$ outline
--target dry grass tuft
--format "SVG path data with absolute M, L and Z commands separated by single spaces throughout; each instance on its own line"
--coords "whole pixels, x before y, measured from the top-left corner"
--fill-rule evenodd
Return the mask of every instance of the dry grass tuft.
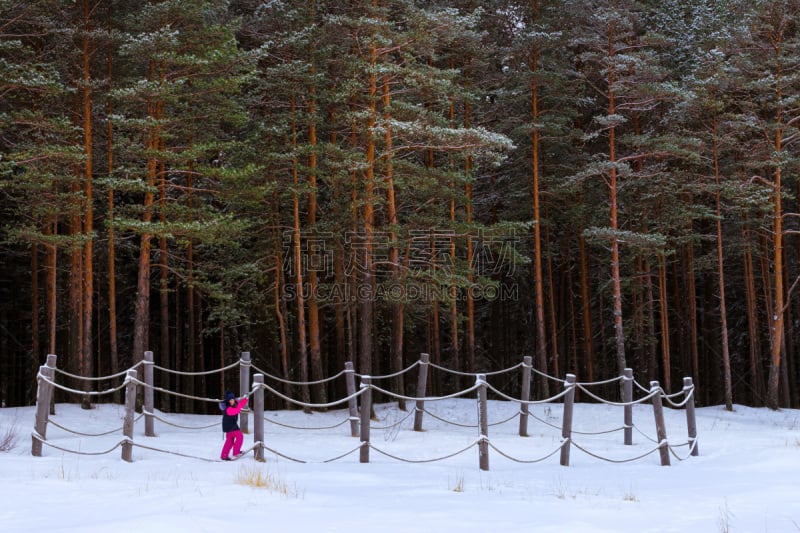
M 9 427 L 4 430 L 0 428 L 0 452 L 6 452 L 10 451 L 15 448 L 17 444 L 18 438 L 15 425 L 13 424 Z
M 288 497 L 299 498 L 299 493 L 296 487 L 289 485 L 286 481 L 281 479 L 276 475 L 258 466 L 245 465 L 240 467 L 234 480 L 238 484 L 250 486 L 256 488 L 260 488 Z

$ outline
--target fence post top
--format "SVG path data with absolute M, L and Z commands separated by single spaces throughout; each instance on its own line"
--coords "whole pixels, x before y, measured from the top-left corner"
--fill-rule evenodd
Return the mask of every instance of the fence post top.
M 532 367 L 532 356 L 524 356 L 523 359 L 523 363 L 522 363 L 524 367 Z
M 429 363 L 429 359 L 430 357 L 428 353 L 421 353 L 420 356 L 420 363 L 423 364 L 427 364 Z
M 56 366 L 57 360 L 57 355 L 55 354 L 48 354 L 46 360 L 46 366 L 53 368 L 57 367 Z
M 125 381 L 127 382 L 133 379 L 137 379 L 138 372 L 134 369 L 128 369 L 126 374 L 126 378 Z
M 146 364 L 154 364 L 153 357 L 153 352 L 151 351 L 145 351 L 144 354 L 143 363 Z
M 476 385 L 488 384 L 487 383 L 486 378 L 486 374 L 477 374 L 476 377 Z
M 241 352 L 240 360 L 240 364 L 247 365 L 249 365 L 251 360 L 250 353 L 251 352 Z
M 264 374 L 260 373 L 257 373 L 253 375 L 253 381 L 257 383 L 263 383 L 264 379 Z
M 565 386 L 574 386 L 576 381 L 576 375 L 574 374 L 569 373 L 566 375 Z
M 650 382 L 650 390 L 652 391 L 656 390 L 660 388 L 660 384 L 659 381 L 655 380 L 651 381 Z

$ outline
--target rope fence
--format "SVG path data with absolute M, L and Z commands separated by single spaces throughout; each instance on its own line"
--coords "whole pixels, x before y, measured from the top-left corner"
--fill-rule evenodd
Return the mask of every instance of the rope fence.
M 506 369 L 488 373 L 471 373 L 456 371 L 431 363 L 428 354 L 421 354 L 420 359 L 399 372 L 377 376 L 357 374 L 349 361 L 344 370 L 331 377 L 320 380 L 299 382 L 268 374 L 251 363 L 249 352 L 243 352 L 239 360 L 220 369 L 201 372 L 181 372 L 153 364 L 153 353 L 147 351 L 143 360 L 125 371 L 108 376 L 85 378 L 59 370 L 56 366 L 57 356 L 50 354 L 38 373 L 37 406 L 31 451 L 33 456 L 41 456 L 44 445 L 68 453 L 91 455 L 108 454 L 121 447 L 122 460 L 133 462 L 133 448 L 210 461 L 214 460 L 134 442 L 134 424 L 143 418 L 145 437 L 155 437 L 154 422 L 158 422 L 180 430 L 201 431 L 217 426 L 219 422 L 190 426 L 176 423 L 156 413 L 153 405 L 155 392 L 197 402 L 219 403 L 222 399 L 197 396 L 154 385 L 154 371 L 183 376 L 206 376 L 239 368 L 240 397 L 249 397 L 253 402 L 238 415 L 243 433 L 250 433 L 250 417 L 253 423 L 253 445 L 243 453 L 253 451 L 256 461 L 264 461 L 265 452 L 299 463 L 313 462 L 265 446 L 264 422 L 292 430 L 332 431 L 350 422 L 350 436 L 359 438 L 359 446 L 321 461 L 325 463 L 341 460 L 359 450 L 359 462 L 369 463 L 370 450 L 394 460 L 410 463 L 427 463 L 446 460 L 478 447 L 479 469 L 489 471 L 489 450 L 513 462 L 525 464 L 540 463 L 560 453 L 560 465 L 569 466 L 571 447 L 595 459 L 615 463 L 633 462 L 658 452 L 661 465 L 668 466 L 672 457 L 680 461 L 699 455 L 694 405 L 695 389 L 691 378 L 685 377 L 682 390 L 668 395 L 655 380 L 646 388 L 634 380 L 632 369 L 625 369 L 622 376 L 595 382 L 577 382 L 575 374 L 566 374 L 566 380 L 547 375 L 533 368 L 531 357 L 524 357 L 523 362 Z M 468 446 L 446 455 L 422 459 L 401 457 L 397 454 L 374 446 L 370 439 L 370 429 L 391 432 L 394 438 L 413 414 L 413 431 L 423 431 L 425 415 L 445 425 L 477 430 L 477 437 Z M 50 418 L 49 408 L 55 389 L 84 397 L 99 397 L 125 390 L 123 425 L 100 433 L 77 432 Z M 519 418 L 518 436 L 529 437 L 528 422 L 532 418 L 546 431 L 560 431 L 560 441 L 556 448 L 535 459 L 514 457 L 489 439 L 489 428 L 505 424 Z M 280 422 L 264 415 L 264 394 L 311 412 L 347 405 L 348 416 L 336 423 L 301 427 Z M 575 395 L 578 390 L 594 401 L 615 408 L 622 408 L 623 424 L 617 427 L 594 431 L 573 429 Z M 655 446 L 643 453 L 626 458 L 608 457 L 591 449 L 589 444 L 576 442 L 573 435 L 592 439 L 623 431 L 623 445 L 630 446 L 634 429 Z M 306 387 L 342 378 L 346 379 L 347 395 L 335 401 L 313 403 L 295 399 L 265 383 L 265 378 L 284 385 Z M 122 433 L 122 438 L 112 448 L 102 451 L 72 450 L 46 439 L 48 423 L 67 433 L 87 437 L 99 437 Z M 478 415 L 476 422 L 449 420 L 425 405 L 466 396 L 477 397 Z M 473 385 L 451 394 L 428 397 L 428 374 L 430 369 L 476 379 Z M 380 394 L 403 405 L 405 401 L 415 402 L 414 409 L 382 424 L 373 423 L 373 393 Z M 685 410 L 687 441 L 678 443 L 668 441 L 663 412 L 663 402 L 672 408 Z M 392 391 L 374 384 L 375 380 L 393 379 L 417 369 L 417 395 L 413 396 Z M 99 381 L 125 377 L 120 385 L 107 389 L 94 391 L 71 388 L 57 382 L 56 374 L 74 380 Z M 532 374 L 540 375 L 559 383 L 564 389 L 546 398 L 537 400 L 530 399 Z M 649 436 L 633 423 L 633 406 L 648 403 L 652 405 L 656 436 Z M 513 373 L 519 373 L 519 397 L 511 395 L 488 383 L 487 378 Z M 518 405 L 519 410 L 489 422 L 487 396 L 489 392 L 501 401 Z M 530 406 L 553 405 L 562 405 L 560 425 L 530 413 Z M 621 381 L 621 401 L 607 399 L 591 391 L 591 387 L 604 386 Z M 140 415 L 135 414 L 138 393 L 144 398 Z M 634 387 L 644 394 L 637 399 L 633 398 Z M 685 455 L 678 454 L 677 449 L 688 448 Z M 256 371 L 251 380 L 251 369 Z

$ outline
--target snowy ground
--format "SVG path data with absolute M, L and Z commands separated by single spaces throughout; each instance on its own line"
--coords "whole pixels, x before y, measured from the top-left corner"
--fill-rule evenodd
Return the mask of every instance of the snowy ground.
M 254 462 L 252 453 L 237 462 L 216 462 L 222 443 L 218 416 L 158 414 L 171 423 L 193 427 L 214 424 L 208 429 L 185 430 L 156 421 L 157 437 L 144 437 L 144 419 L 136 421 L 135 443 L 192 456 L 186 457 L 135 446 L 133 464 L 121 460 L 120 447 L 104 455 L 79 455 L 44 446 L 43 457 L 31 457 L 30 433 L 34 423 L 34 407 L 0 409 L 0 441 L 12 428 L 18 439 L 15 448 L 0 455 L 0 532 L 207 532 L 259 530 L 273 532 L 521 532 L 800 532 L 800 411 L 756 409 L 738 406 L 731 413 L 718 406 L 697 409 L 699 455 L 661 467 L 658 452 L 633 462 L 615 464 L 592 457 L 572 447 L 570 467 L 560 466 L 558 453 L 538 463 L 517 463 L 490 449 L 490 471 L 479 470 L 477 446 L 454 457 L 435 462 L 407 463 L 371 450 L 369 464 L 359 463 L 358 439 L 350 436 L 349 423 L 325 430 L 300 430 L 271 423 L 305 427 L 332 426 L 347 419 L 346 411 L 306 414 L 299 411 L 268 412 L 265 426 L 267 447 L 307 463 L 297 463 L 267 451 L 267 463 Z M 476 427 L 455 426 L 425 415 L 424 432 L 412 432 L 413 418 L 389 404 L 377 406 L 370 443 L 390 455 L 416 461 L 446 456 L 471 445 L 479 435 Z M 561 405 L 533 406 L 528 438 L 518 437 L 518 417 L 489 428 L 490 442 L 506 455 L 526 462 L 546 455 L 560 443 L 560 428 Z M 574 434 L 574 441 L 592 452 L 614 460 L 635 457 L 654 448 L 653 407 L 637 404 L 634 411 L 634 446 L 623 446 L 621 432 L 593 436 Z M 105 404 L 87 412 L 74 405 L 58 404 L 53 420 L 64 427 L 86 433 L 102 433 L 122 426 L 123 408 Z M 621 427 L 623 411 L 618 407 L 576 403 L 574 431 L 589 432 Z M 120 442 L 121 431 L 100 437 L 80 437 L 51 425 L 46 430 L 49 443 L 80 452 L 103 452 Z M 426 404 L 426 408 L 443 420 L 476 425 L 476 401 L 471 399 L 450 399 Z M 665 409 L 669 442 L 675 444 L 687 441 L 685 411 Z M 512 417 L 519 408 L 507 402 L 489 401 L 489 424 Z M 689 453 L 685 446 L 674 451 L 683 459 Z M 356 450 L 332 463 L 322 461 Z M 246 435 L 245 448 L 252 446 L 253 435 Z M 261 478 L 260 486 L 246 483 Z

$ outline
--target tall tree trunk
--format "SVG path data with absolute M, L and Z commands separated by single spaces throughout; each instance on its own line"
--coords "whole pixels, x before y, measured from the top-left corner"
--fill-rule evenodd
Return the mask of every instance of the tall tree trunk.
M 107 216 L 108 294 L 109 336 L 109 352 L 111 373 L 116 374 L 119 370 L 119 358 L 117 324 L 116 274 L 115 261 L 116 245 L 114 223 L 115 216 L 114 212 L 115 204 L 114 191 L 113 187 L 109 186 L 107 196 Z M 114 169 L 113 142 L 113 132 L 112 107 L 109 99 L 106 106 L 107 159 L 106 164 L 108 177 L 112 175 Z M 107 76 L 109 88 L 113 86 L 113 54 L 110 48 L 107 54 Z M 109 26 L 111 17 L 109 12 Z M 118 394 L 114 397 L 118 399 Z
M 30 371 L 35 375 L 41 360 L 42 356 L 40 352 L 40 325 L 39 306 L 40 302 L 39 273 L 39 243 L 33 242 L 31 252 L 31 336 L 32 356 L 30 360 Z M 30 397 L 25 397 L 24 401 L 29 401 Z
M 159 282 L 160 328 L 160 351 L 159 358 L 160 362 L 170 368 L 174 368 L 170 361 L 169 326 L 169 298 L 168 275 L 168 253 L 167 240 L 165 236 L 159 237 Z M 166 173 L 162 170 L 159 174 L 159 220 L 163 226 L 166 222 L 166 197 L 167 193 L 166 186 Z
M 143 220 L 145 228 L 140 237 L 140 245 L 135 306 L 133 352 L 133 364 L 143 361 L 143 355 L 149 344 L 149 319 L 151 263 L 151 240 L 153 236 L 148 227 L 152 221 L 154 198 L 152 191 L 155 187 L 158 161 L 155 156 L 149 155 L 147 162 L 147 173 L 146 177 L 148 187 L 144 195 L 143 211 Z M 159 146 L 159 126 L 149 126 L 147 137 L 147 151 L 152 154 Z M 148 117 L 157 124 L 160 119 L 160 104 L 152 102 L 148 104 Z M 156 64 L 151 60 L 149 68 L 150 74 L 150 79 L 154 79 L 156 74 Z
M 466 240 L 466 256 L 468 287 L 466 294 L 466 332 L 465 336 L 466 352 L 466 370 L 471 373 L 476 371 L 475 350 L 475 304 L 472 290 L 475 278 L 474 267 L 474 249 L 472 231 L 467 231 Z M 471 178 L 473 163 L 471 155 L 467 155 L 464 169 L 467 180 L 465 187 L 465 221 L 468 228 L 472 226 L 473 220 L 473 188 Z M 465 101 L 464 108 L 465 118 L 464 122 L 465 128 L 472 128 L 472 112 L 470 104 Z
M 586 377 L 589 382 L 594 381 L 594 347 L 592 331 L 591 302 L 589 288 L 590 281 L 588 259 L 586 251 L 586 243 L 583 235 L 579 233 L 579 254 L 581 286 L 581 300 L 583 335 L 583 349 L 586 366 Z
M 721 335 L 723 368 L 724 393 L 726 409 L 732 411 L 733 406 L 731 368 L 730 362 L 725 285 L 723 254 L 723 243 L 721 197 L 719 160 L 717 140 L 718 138 L 717 119 L 715 116 L 712 123 L 712 153 L 714 168 L 714 176 L 716 188 L 715 198 L 716 218 L 716 245 L 718 269 L 720 306 Z
M 294 280 L 296 287 L 296 292 L 295 296 L 297 312 L 298 342 L 298 356 L 299 380 L 303 382 L 309 382 L 306 322 L 303 289 L 303 265 L 301 247 L 301 229 L 299 204 L 300 204 L 299 191 L 299 161 L 295 154 L 292 163 L 292 175 L 293 191 L 292 195 L 293 207 L 293 252 Z M 292 149 L 296 153 L 298 148 L 297 141 L 297 128 L 295 118 L 296 110 L 295 97 L 293 93 L 290 100 L 291 124 L 291 141 Z M 310 394 L 308 385 L 302 385 L 301 390 L 301 400 L 305 403 L 310 403 Z
M 784 299 L 783 276 L 783 226 L 782 187 L 782 169 L 781 165 L 776 165 L 774 172 L 773 193 L 773 251 L 774 306 L 772 312 L 771 328 L 772 334 L 771 355 L 767 397 L 767 406 L 772 409 L 777 409 L 779 405 L 779 382 L 781 362 L 781 351 L 784 341 Z M 781 155 L 783 151 L 783 109 L 779 104 L 775 118 L 777 126 L 774 136 L 773 148 L 775 154 Z M 776 102 L 782 102 L 782 63 L 780 58 L 781 48 L 780 34 L 775 46 L 777 61 L 775 80 L 778 84 L 776 90 Z
M 70 191 L 74 200 L 70 217 L 69 231 L 72 239 L 70 257 L 69 286 L 70 303 L 69 322 L 69 341 L 68 356 L 64 366 L 76 373 L 80 374 L 83 370 L 83 359 L 82 355 L 83 345 L 83 272 L 82 268 L 83 258 L 83 231 L 82 212 L 85 207 L 81 201 L 77 200 L 82 194 L 82 183 L 83 169 L 75 168 L 75 176 L 70 185 Z
M 308 302 L 308 330 L 311 379 L 318 382 L 322 380 L 325 374 L 322 360 L 320 340 L 320 310 L 316 295 L 318 283 L 318 275 L 317 268 L 324 264 L 321 263 L 309 269 L 308 274 L 309 295 Z M 315 227 L 316 223 L 317 201 L 316 195 L 317 185 L 317 158 L 316 151 L 317 145 L 316 122 L 316 106 L 315 86 L 310 86 L 309 113 L 311 118 L 309 125 L 309 142 L 310 146 L 309 163 L 309 180 L 310 190 L 308 196 L 308 224 L 310 231 L 316 233 Z M 321 383 L 313 389 L 316 393 L 315 398 L 316 403 L 327 403 L 327 395 L 325 383 Z M 312 76 L 314 71 L 312 67 Z
M 450 339 L 452 359 L 452 367 L 460 371 L 459 329 L 458 322 L 457 291 L 456 284 L 452 284 L 448 287 L 450 300 L 449 307 L 450 331 Z M 455 180 L 450 180 L 449 220 L 452 228 L 455 228 L 456 218 L 456 185 Z M 449 256 L 451 261 L 455 262 L 456 252 L 455 244 L 456 246 L 455 236 L 451 236 L 449 240 Z M 452 97 L 450 100 L 450 126 L 455 128 L 455 101 Z M 456 375 L 454 378 L 456 389 L 460 389 L 460 376 Z M 455 68 L 452 64 L 450 68 Z
M 376 103 L 377 95 L 377 46 L 374 40 L 370 45 L 369 60 L 368 104 L 366 129 L 367 139 L 365 155 L 363 211 L 363 220 L 364 244 L 362 252 L 364 260 L 359 264 L 363 270 L 362 275 L 362 289 L 368 294 L 359 298 L 359 348 L 360 372 L 367 375 L 372 372 L 374 311 L 373 306 L 373 298 L 375 285 L 373 259 L 374 207 L 375 169 L 375 155 L 376 149 L 374 137 L 374 131 L 377 120 L 377 107 Z M 373 0 L 373 7 L 378 4 Z
M 327 403 L 327 393 L 325 383 L 321 381 L 325 373 L 322 360 L 320 341 L 320 311 L 316 294 L 318 284 L 316 267 L 309 268 L 308 275 L 309 294 L 308 303 L 308 325 L 310 368 L 312 380 L 316 381 L 321 383 L 314 388 L 317 403 Z M 315 54 L 315 46 L 313 41 L 310 48 L 309 61 L 311 62 L 310 75 L 312 80 L 308 88 L 308 114 L 309 118 L 308 131 L 309 154 L 308 165 L 309 169 L 308 218 L 309 231 L 316 233 L 317 193 L 317 132 L 316 127 L 317 113 L 316 77 Z M 315 19 L 315 0 L 309 0 L 309 20 L 313 23 Z
M 608 150 L 610 169 L 609 173 L 610 211 L 610 224 L 612 232 L 611 247 L 612 292 L 613 296 L 613 320 L 615 336 L 615 349 L 617 368 L 617 375 L 622 375 L 626 365 L 625 341 L 623 327 L 622 300 L 619 241 L 616 234 L 619 229 L 618 218 L 618 202 L 617 198 L 618 190 L 617 180 L 618 176 L 616 165 L 616 128 L 612 125 L 608 132 Z M 613 66 L 615 59 L 616 51 L 612 43 L 615 37 L 613 23 L 609 28 L 608 38 L 609 46 L 610 66 L 608 74 L 608 115 L 613 117 L 616 113 L 615 92 L 615 71 Z
M 91 57 L 93 52 L 90 41 L 91 23 L 90 0 L 83 0 L 82 70 L 83 78 L 82 97 L 83 109 L 84 161 L 83 190 L 85 203 L 83 232 L 85 236 L 85 241 L 83 247 L 83 268 L 82 309 L 83 317 L 80 374 L 84 376 L 93 376 L 94 370 L 92 325 L 93 311 L 93 188 L 93 152 L 92 143 L 93 139 L 92 122 L 92 94 Z M 87 394 L 82 400 L 82 408 L 90 408 L 90 398 Z M 84 389 L 88 390 L 92 387 L 90 382 L 84 380 Z
M 760 253 L 759 252 L 760 266 L 761 284 L 763 295 L 764 308 L 767 315 L 767 323 L 771 325 L 773 322 L 773 318 L 770 314 L 774 312 L 773 284 L 771 274 L 769 248 L 771 243 L 770 237 L 763 231 L 758 234 Z M 771 367 L 768 371 L 766 384 L 768 389 L 765 392 L 765 405 L 769 407 L 769 392 L 768 390 Z M 770 349 L 775 341 L 774 336 L 774 329 L 769 326 L 769 345 Z M 772 358 L 768 357 L 766 362 L 771 366 Z
M 684 275 L 683 279 L 686 287 L 687 318 L 689 322 L 689 351 L 691 358 L 691 375 L 693 376 L 695 385 L 699 386 L 700 381 L 699 360 L 699 351 L 698 318 L 696 288 L 694 257 L 694 248 L 691 242 L 684 247 Z M 666 382 L 666 390 L 670 390 L 671 382 Z
M 538 123 L 540 113 L 539 104 L 539 83 L 538 76 L 539 46 L 534 43 L 531 54 L 531 119 L 533 127 L 531 132 L 532 162 L 532 191 L 534 246 L 534 287 L 536 331 L 536 368 L 545 375 L 548 371 L 547 358 L 546 329 L 544 309 L 544 292 L 542 258 L 541 227 L 542 221 L 540 209 L 540 131 Z M 549 391 L 549 380 L 543 376 L 539 377 L 541 395 L 545 398 L 550 396 Z M 533 6 L 534 24 L 539 20 L 539 0 L 533 0 Z
M 659 306 L 661 341 L 661 348 L 664 382 L 667 390 L 669 390 L 670 377 L 671 373 L 670 346 L 670 336 L 668 306 L 668 295 L 667 272 L 666 256 L 662 253 L 658 255 L 659 263 L 658 269 L 659 289 Z
M 284 293 L 285 285 L 282 266 L 284 263 L 284 258 L 282 254 L 281 236 L 279 232 L 275 230 L 274 235 L 275 265 L 275 281 L 273 295 L 274 312 L 278 322 L 278 330 L 280 355 L 281 373 L 283 379 L 287 381 L 291 379 L 288 351 L 288 338 L 286 322 L 286 315 L 284 311 L 285 299 L 280 296 Z M 273 213 L 279 213 L 277 193 L 273 199 Z M 292 393 L 289 383 L 284 383 L 284 395 L 291 397 Z M 284 404 L 284 408 L 288 409 L 292 407 L 287 400 Z M 280 220 L 275 220 L 275 226 L 279 226 Z
M 347 351 L 346 308 L 348 298 L 344 297 L 347 282 L 344 263 L 345 255 L 344 243 L 340 239 L 336 239 L 334 245 L 334 266 L 334 284 L 341 297 L 335 299 L 332 303 L 334 307 L 334 312 L 336 347 L 336 355 L 335 368 L 340 369 L 344 368 L 346 360 L 353 361 Z M 330 140 L 332 147 L 337 145 L 336 115 L 332 109 L 329 113 L 329 124 L 334 125 L 331 129 Z M 333 186 L 333 201 L 335 205 L 339 205 L 339 200 L 342 195 L 341 189 L 337 180 Z
M 549 298 L 548 299 L 550 311 L 550 350 L 551 352 L 552 364 L 551 370 L 554 376 L 560 376 L 558 332 L 556 305 L 555 285 L 553 278 L 553 273 L 552 254 L 549 254 L 547 260 L 547 269 Z M 549 385 L 543 384 L 542 393 L 549 395 Z M 551 241 L 549 235 L 549 228 L 545 232 L 545 242 L 549 244 Z
M 756 405 L 763 405 L 764 401 L 763 381 L 761 344 L 759 340 L 759 324 L 757 306 L 757 297 L 755 285 L 755 271 L 749 226 L 746 219 L 742 231 L 744 246 L 743 256 L 744 270 L 745 294 L 748 326 L 750 381 L 750 387 L 752 391 L 751 401 Z
M 392 158 L 393 140 L 390 109 L 391 99 L 390 86 L 388 77 L 384 77 L 382 85 L 382 97 L 383 117 L 385 125 L 384 144 L 385 155 L 384 166 L 384 178 L 387 197 L 387 222 L 389 226 L 389 261 L 393 283 L 400 284 L 401 274 L 401 268 L 399 262 L 399 254 L 397 228 L 398 222 L 394 180 L 394 171 Z M 394 381 L 395 389 L 402 394 L 405 389 L 404 378 L 401 372 L 403 364 L 404 330 L 404 303 L 402 298 L 398 301 L 389 301 L 391 312 L 391 347 L 390 352 L 391 372 L 398 374 Z M 398 401 L 398 408 L 405 411 L 406 407 L 405 400 L 401 398 Z
M 655 300 L 653 288 L 652 269 L 649 261 L 645 260 L 644 265 L 645 289 L 645 302 L 647 317 L 647 333 L 649 340 L 647 348 L 647 358 L 648 380 L 658 380 L 658 366 L 656 337 L 655 318 Z
M 57 248 L 55 244 L 49 243 L 46 246 L 46 278 L 45 285 L 48 343 L 48 354 L 56 354 L 57 312 Z M 57 220 L 55 215 L 49 215 L 45 225 L 45 236 L 54 237 L 57 235 Z

